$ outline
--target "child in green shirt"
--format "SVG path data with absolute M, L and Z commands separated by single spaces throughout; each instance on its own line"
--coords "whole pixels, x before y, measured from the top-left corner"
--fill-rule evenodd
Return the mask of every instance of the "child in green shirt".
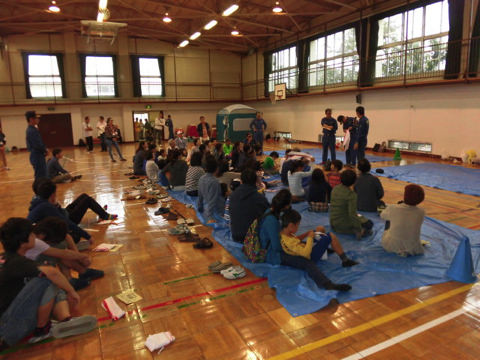
M 223 151 L 226 157 L 230 157 L 231 152 L 232 154 L 233 148 L 233 144 L 231 144 L 231 140 L 230 139 L 226 139 L 225 143 L 223 145 Z
M 271 175 L 278 174 L 279 172 L 279 167 L 276 163 L 276 160 L 279 159 L 279 154 L 275 151 L 274 151 L 270 153 L 270 155 L 265 158 L 262 165 L 265 174 Z

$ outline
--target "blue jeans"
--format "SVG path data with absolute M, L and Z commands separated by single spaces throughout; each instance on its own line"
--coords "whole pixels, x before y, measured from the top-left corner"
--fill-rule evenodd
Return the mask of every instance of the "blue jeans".
M 30 162 L 33 167 L 34 171 L 34 175 L 35 179 L 42 178 L 46 178 L 47 176 L 47 169 L 45 157 L 43 154 L 35 153 L 32 152 L 30 155 Z
M 123 156 L 121 152 L 117 142 L 115 140 L 106 138 L 107 139 L 105 139 L 109 154 L 112 160 L 114 160 L 114 158 L 112 152 L 112 145 L 114 146 L 121 160 L 122 158 L 123 160 Z
M 357 157 L 358 161 L 359 161 L 365 158 L 365 151 L 367 143 L 367 138 L 363 138 L 365 139 L 359 139 L 358 142 Z
M 322 138 L 322 148 L 323 146 L 322 162 L 325 163 L 328 159 L 328 149 L 330 149 L 331 157 L 331 161 L 336 160 L 336 153 L 335 148 L 336 138 L 334 134 L 324 134 Z
M 263 131 L 258 131 L 254 132 L 253 136 L 255 143 L 260 145 L 261 151 L 263 151 L 263 144 L 264 136 Z
M 299 269 L 306 271 L 309 277 L 313 279 L 317 286 L 323 289 L 330 281 L 322 272 L 317 266 L 314 261 L 300 256 L 294 256 L 281 252 L 281 264 Z
M 57 294 L 51 291 L 52 287 L 52 283 L 47 278 L 33 278 L 23 288 L 0 318 L 0 338 L 4 340 L 8 345 L 13 346 L 36 329 L 37 321 L 37 313 L 39 306 L 44 305 L 50 301 Z

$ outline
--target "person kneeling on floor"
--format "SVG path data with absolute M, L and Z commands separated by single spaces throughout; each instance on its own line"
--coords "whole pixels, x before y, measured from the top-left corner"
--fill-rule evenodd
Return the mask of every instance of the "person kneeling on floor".
M 421 228 L 425 215 L 425 211 L 417 206 L 424 200 L 425 196 L 423 188 L 418 185 L 410 184 L 405 187 L 404 194 L 404 200 L 398 204 L 387 206 L 380 215 L 382 219 L 386 220 L 385 230 L 382 237 L 381 244 L 386 251 L 396 253 L 401 256 L 417 255 L 425 253 L 420 238 Z
M 14 345 L 33 332 L 33 337 L 30 342 L 37 342 L 52 336 L 59 338 L 80 334 L 93 330 L 97 325 L 96 317 L 91 316 L 71 317 L 71 310 L 75 309 L 80 300 L 79 296 L 61 272 L 54 267 L 40 264 L 26 258 L 25 253 L 34 246 L 35 236 L 32 232 L 33 225 L 29 220 L 21 218 L 10 218 L 0 227 L 0 239 L 6 253 L 4 266 L 0 272 L 0 351 Z M 49 321 L 52 317 L 59 322 L 54 324 Z
M 316 264 L 330 245 L 339 256 L 341 258 L 343 267 L 349 267 L 359 264 L 346 256 L 337 238 L 333 233 L 325 234 L 325 229 L 321 226 L 316 228 L 317 234 L 313 230 L 298 236 L 295 235 L 299 228 L 301 220 L 301 215 L 293 209 L 288 209 L 282 216 L 281 244 L 284 253 L 282 255 L 282 265 L 285 265 L 305 270 L 309 276 L 313 279 L 317 286 L 329 290 L 349 291 L 352 287 L 347 284 L 335 284 L 323 274 Z M 307 242 L 302 242 L 305 238 Z

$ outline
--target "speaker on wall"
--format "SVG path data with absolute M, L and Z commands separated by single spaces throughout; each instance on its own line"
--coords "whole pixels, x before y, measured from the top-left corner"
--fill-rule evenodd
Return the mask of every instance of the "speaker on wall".
M 362 97 L 361 93 L 360 93 L 356 95 L 356 103 L 361 104 L 362 104 Z

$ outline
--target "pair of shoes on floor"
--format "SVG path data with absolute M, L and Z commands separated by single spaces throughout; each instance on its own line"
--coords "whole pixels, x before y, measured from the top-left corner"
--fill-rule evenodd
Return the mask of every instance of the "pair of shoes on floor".
M 231 267 L 232 265 L 232 263 L 228 262 L 223 263 L 220 261 L 215 261 L 214 263 L 210 264 L 208 268 L 211 272 L 215 273 L 219 273 L 223 270 L 225 270 Z
M 179 235 L 189 233 L 191 232 L 187 225 L 185 224 L 180 224 L 182 225 L 178 225 L 173 228 L 168 229 L 168 233 L 172 235 Z
M 209 239 L 205 237 L 197 241 L 193 246 L 196 249 L 209 249 L 213 247 L 213 242 Z
M 32 344 L 37 343 L 48 338 L 54 337 L 58 339 L 83 334 L 89 332 L 93 330 L 97 327 L 97 320 L 95 316 L 86 315 L 88 316 L 73 317 L 66 321 L 56 322 L 52 322 L 51 326 L 43 334 L 39 333 L 35 334 L 32 338 L 30 338 L 28 342 Z
M 194 225 L 194 220 L 190 218 L 186 219 L 185 219 L 182 218 L 177 220 L 177 224 L 186 224 L 190 226 Z
M 170 211 L 170 209 L 166 207 L 161 207 L 156 211 L 155 210 L 154 215 L 159 216 L 159 215 L 168 214 Z
M 147 205 L 154 205 L 158 203 L 158 200 L 157 199 L 152 197 L 153 198 L 149 198 L 146 202 Z
M 232 266 L 228 268 L 219 272 L 225 278 L 231 280 L 242 278 L 246 276 L 246 272 L 244 268 L 240 266 Z

